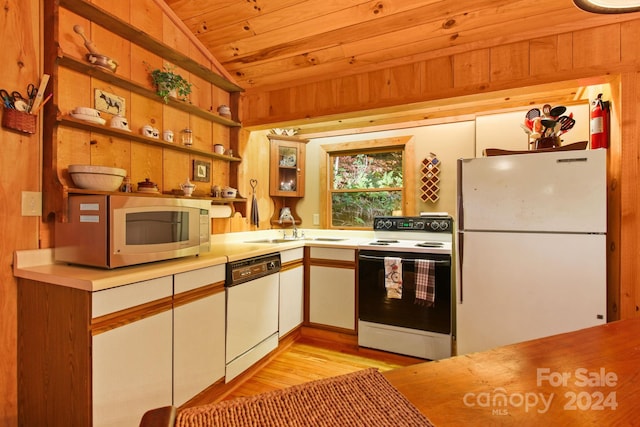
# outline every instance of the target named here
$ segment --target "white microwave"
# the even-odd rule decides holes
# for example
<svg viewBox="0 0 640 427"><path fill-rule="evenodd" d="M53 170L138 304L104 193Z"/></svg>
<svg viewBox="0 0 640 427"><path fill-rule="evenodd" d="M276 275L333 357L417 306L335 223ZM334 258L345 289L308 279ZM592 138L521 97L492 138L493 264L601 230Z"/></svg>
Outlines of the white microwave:
<svg viewBox="0 0 640 427"><path fill-rule="evenodd" d="M55 228L55 247L54 252L56 261L106 268L114 268L199 254L210 251L210 224L209 209L211 205L209 200L167 197L124 195L83 195L75 194L68 197L68 222L57 222Z"/></svg>

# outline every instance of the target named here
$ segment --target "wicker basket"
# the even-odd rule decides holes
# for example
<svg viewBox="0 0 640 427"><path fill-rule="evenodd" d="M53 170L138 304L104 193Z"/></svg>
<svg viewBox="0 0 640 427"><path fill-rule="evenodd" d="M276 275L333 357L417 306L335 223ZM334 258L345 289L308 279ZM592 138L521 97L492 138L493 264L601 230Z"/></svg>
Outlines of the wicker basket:
<svg viewBox="0 0 640 427"><path fill-rule="evenodd" d="M3 107L2 127L18 131L23 133L34 134L36 131L36 126L37 116L35 115L9 108Z"/></svg>

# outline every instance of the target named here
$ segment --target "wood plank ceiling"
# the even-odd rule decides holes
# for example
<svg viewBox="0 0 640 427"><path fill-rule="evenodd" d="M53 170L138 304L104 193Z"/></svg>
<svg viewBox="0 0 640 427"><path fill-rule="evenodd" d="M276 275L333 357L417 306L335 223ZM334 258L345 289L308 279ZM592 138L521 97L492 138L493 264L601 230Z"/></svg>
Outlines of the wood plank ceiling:
<svg viewBox="0 0 640 427"><path fill-rule="evenodd" d="M243 88L250 90L273 89L390 67L475 49L485 48L597 25L602 22L602 15L589 14L578 9L570 0L285 0L165 0L169 6ZM573 87L566 97L576 97Z"/></svg>

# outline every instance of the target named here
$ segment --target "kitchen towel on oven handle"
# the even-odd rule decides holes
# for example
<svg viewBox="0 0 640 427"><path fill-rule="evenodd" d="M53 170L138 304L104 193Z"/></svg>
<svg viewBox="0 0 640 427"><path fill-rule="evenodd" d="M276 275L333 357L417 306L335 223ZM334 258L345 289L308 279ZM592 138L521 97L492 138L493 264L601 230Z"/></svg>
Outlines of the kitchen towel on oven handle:
<svg viewBox="0 0 640 427"><path fill-rule="evenodd" d="M395 257L384 257L385 281L385 286L387 293L387 298L400 299L402 298L402 269L401 258Z"/></svg>
<svg viewBox="0 0 640 427"><path fill-rule="evenodd" d="M428 307L433 307L435 304L435 261L424 259L415 259L416 283L415 304L424 305Z"/></svg>

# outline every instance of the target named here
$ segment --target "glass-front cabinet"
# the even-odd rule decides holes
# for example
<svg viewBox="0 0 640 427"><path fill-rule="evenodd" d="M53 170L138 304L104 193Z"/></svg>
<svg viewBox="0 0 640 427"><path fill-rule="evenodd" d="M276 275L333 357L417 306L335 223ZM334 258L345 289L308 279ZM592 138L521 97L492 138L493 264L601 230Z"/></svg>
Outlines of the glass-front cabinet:
<svg viewBox="0 0 640 427"><path fill-rule="evenodd" d="M270 142L271 146L270 151L270 195L280 197L303 197L305 188L304 173L306 140L292 137L269 135Z"/></svg>
<svg viewBox="0 0 640 427"><path fill-rule="evenodd" d="M275 205L274 214L270 221L272 225L284 227L291 224L281 222L282 214L288 211L293 217L296 224L301 224L301 219L296 212L296 204L305 195L305 160L307 139L291 136L269 134L268 137L270 141L270 195Z"/></svg>

